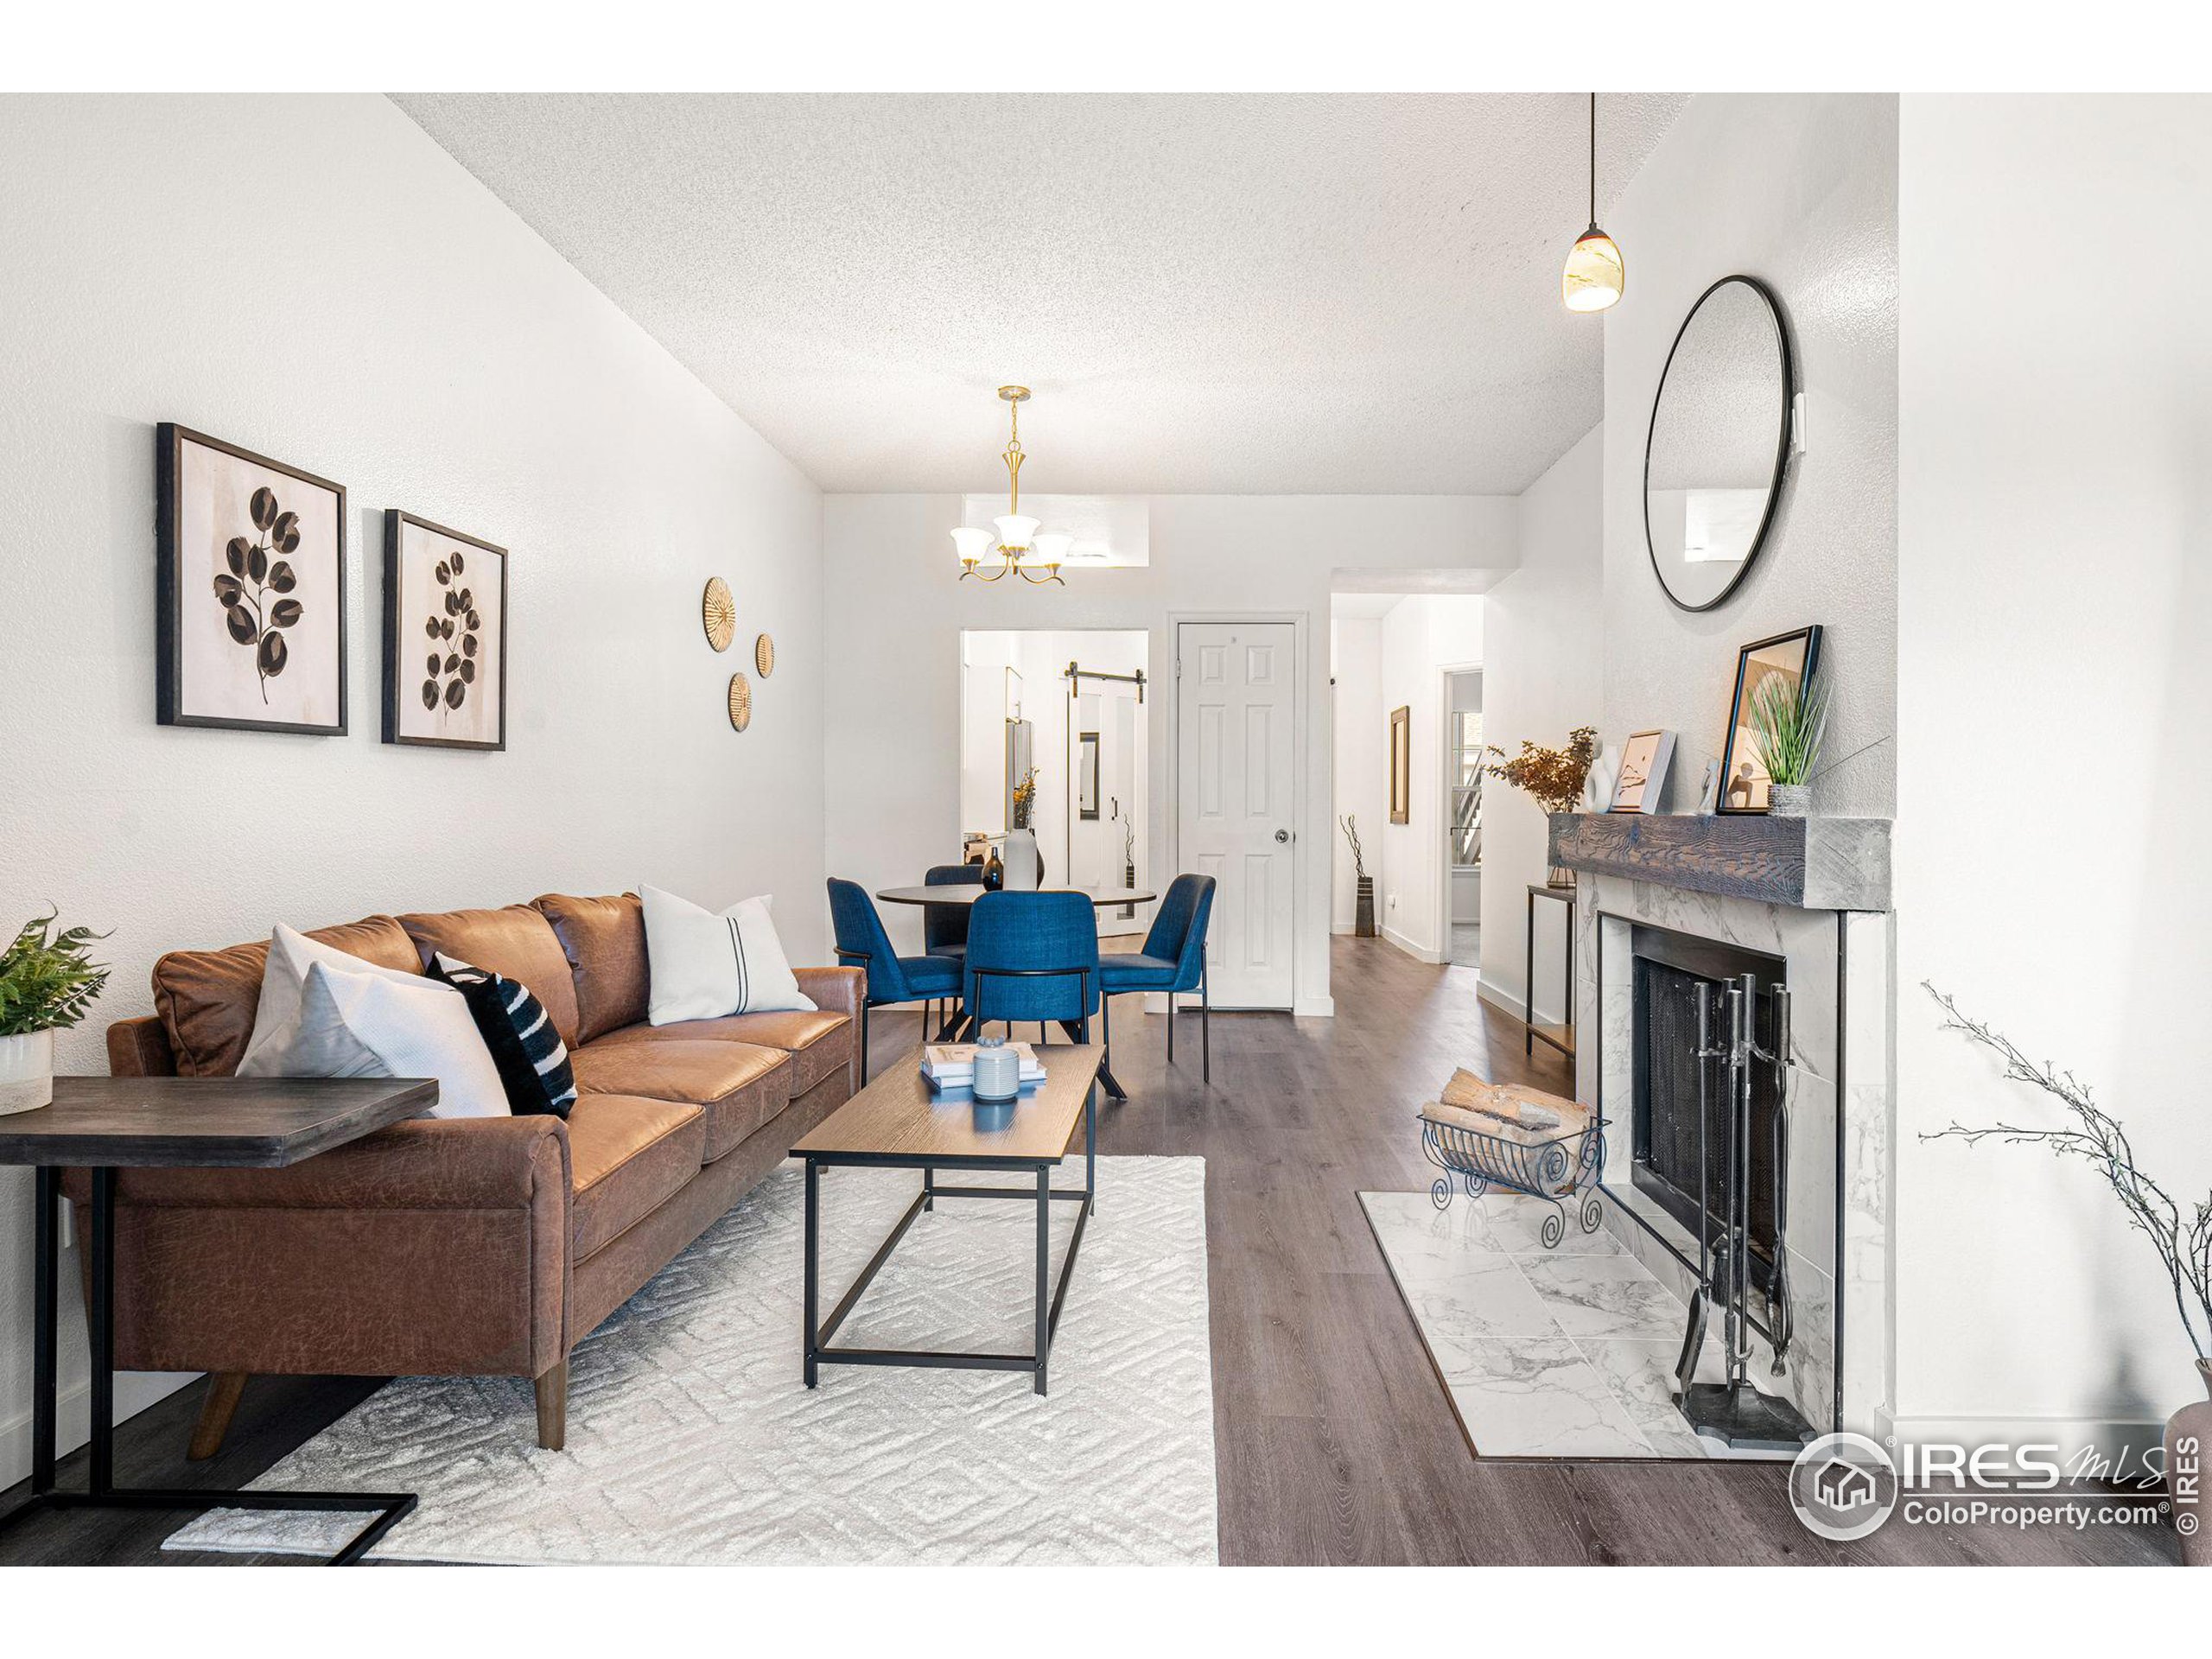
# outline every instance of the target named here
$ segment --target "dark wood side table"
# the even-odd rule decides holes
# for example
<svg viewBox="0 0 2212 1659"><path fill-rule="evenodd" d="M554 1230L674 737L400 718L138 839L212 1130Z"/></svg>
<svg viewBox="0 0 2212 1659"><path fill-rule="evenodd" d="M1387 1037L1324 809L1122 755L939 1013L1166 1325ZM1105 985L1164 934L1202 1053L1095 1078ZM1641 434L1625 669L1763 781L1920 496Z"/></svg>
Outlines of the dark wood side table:
<svg viewBox="0 0 2212 1659"><path fill-rule="evenodd" d="M0 1521L0 1529L41 1510L73 1509L204 1510L219 1507L281 1511L361 1511L377 1517L328 1562L352 1565L416 1506L416 1495L118 1488L113 1478L115 1196L118 1168L276 1167L291 1165L424 1111L438 1099L435 1081L400 1079L125 1078L57 1077L51 1105L0 1119L0 1163L35 1166L35 1333L31 1497ZM80 1166L90 1170L90 1471L86 1491L56 1488L59 1171Z"/></svg>
<svg viewBox="0 0 2212 1659"><path fill-rule="evenodd" d="M1574 1058L1575 925L1577 891L1575 887L1530 883L1528 887L1524 975L1524 1054L1532 1055L1534 1042L1541 1039L1570 1059ZM1565 930L1563 954L1566 998L1563 1021L1556 1026L1541 1026L1534 1020L1534 967L1536 900L1541 898L1559 901L1565 906Z"/></svg>

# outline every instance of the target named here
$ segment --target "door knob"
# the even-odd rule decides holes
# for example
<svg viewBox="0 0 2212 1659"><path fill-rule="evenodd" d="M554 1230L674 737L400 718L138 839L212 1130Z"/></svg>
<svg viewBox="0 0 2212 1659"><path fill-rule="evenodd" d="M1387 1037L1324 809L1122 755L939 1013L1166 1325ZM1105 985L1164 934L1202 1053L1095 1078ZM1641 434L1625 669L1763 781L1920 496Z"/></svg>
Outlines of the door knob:
<svg viewBox="0 0 2212 1659"><path fill-rule="evenodd" d="M1287 843L1291 838L1290 832L1286 829L1278 829L1274 834L1274 840L1280 843Z"/></svg>

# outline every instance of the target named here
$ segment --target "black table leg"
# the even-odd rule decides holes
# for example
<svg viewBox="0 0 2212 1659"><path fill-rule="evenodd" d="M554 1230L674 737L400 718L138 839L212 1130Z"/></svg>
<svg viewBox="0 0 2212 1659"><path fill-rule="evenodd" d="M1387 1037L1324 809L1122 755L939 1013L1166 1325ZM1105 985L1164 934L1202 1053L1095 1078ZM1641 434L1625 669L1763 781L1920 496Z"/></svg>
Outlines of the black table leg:
<svg viewBox="0 0 2212 1659"><path fill-rule="evenodd" d="M804 1160L803 1379L809 1389L817 1387L818 1374L818 1198L819 1165L810 1157Z"/></svg>
<svg viewBox="0 0 2212 1659"><path fill-rule="evenodd" d="M1128 1095L1118 1084L1108 1065L1103 1060L1096 1072L1097 1081L1112 1098L1121 1101L1128 1100ZM1088 1040L1079 1021L1064 1020L1059 1022L1072 1041L1081 1042Z"/></svg>
<svg viewBox="0 0 2212 1659"><path fill-rule="evenodd" d="M92 1169L88 1249L92 1282L88 1325L91 1364L88 1490L64 1491L56 1488L58 1394L58 1185L56 1171L40 1166L34 1206L35 1309L32 1494L0 1521L3 1530L31 1513L49 1510L202 1510L220 1508L282 1512L365 1512L377 1516L326 1564L353 1565L417 1504L417 1495L255 1491L237 1491L117 1487L114 1484L114 1221L116 1171L111 1167Z"/></svg>
<svg viewBox="0 0 2212 1659"><path fill-rule="evenodd" d="M42 1165L36 1169L34 1225L37 1230L34 1253L35 1277L32 1493L35 1500L54 1489L56 1475L56 1457L58 1246L58 1171Z"/></svg>
<svg viewBox="0 0 2212 1659"><path fill-rule="evenodd" d="M1052 1332L1050 1270L1050 1167L1040 1164L1036 1170L1035 1343L1034 1393L1043 1396L1047 1391L1047 1368Z"/></svg>

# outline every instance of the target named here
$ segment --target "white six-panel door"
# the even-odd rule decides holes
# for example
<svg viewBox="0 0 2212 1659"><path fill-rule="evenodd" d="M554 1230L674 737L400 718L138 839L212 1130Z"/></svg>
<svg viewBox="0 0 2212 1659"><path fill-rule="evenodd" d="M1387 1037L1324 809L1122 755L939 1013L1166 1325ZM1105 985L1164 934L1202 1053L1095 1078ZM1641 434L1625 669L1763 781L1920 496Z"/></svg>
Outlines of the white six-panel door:
<svg viewBox="0 0 2212 1659"><path fill-rule="evenodd" d="M1217 882L1208 954L1211 1000L1216 1007L1287 1009L1293 1006L1295 833L1294 716L1297 701L1294 628L1290 623L1182 623L1178 631L1177 817L1179 863L1183 869L1212 876Z"/></svg>

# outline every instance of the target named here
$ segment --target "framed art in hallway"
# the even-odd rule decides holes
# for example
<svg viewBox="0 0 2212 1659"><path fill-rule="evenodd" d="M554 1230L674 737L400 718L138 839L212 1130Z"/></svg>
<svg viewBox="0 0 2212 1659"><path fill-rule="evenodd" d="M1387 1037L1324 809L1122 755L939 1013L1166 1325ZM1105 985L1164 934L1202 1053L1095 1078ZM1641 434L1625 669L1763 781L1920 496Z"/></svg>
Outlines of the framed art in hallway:
<svg viewBox="0 0 2212 1659"><path fill-rule="evenodd" d="M1721 768L1721 791L1717 810L1723 814L1764 813L1769 810L1771 779L1759 751L1751 716L1761 684L1772 677L1785 677L1800 696L1817 670L1822 629L1816 624L1744 645L1739 652Z"/></svg>
<svg viewBox="0 0 2212 1659"><path fill-rule="evenodd" d="M156 427L157 559L156 636L157 721L162 724L328 735L346 732L345 536L346 491L339 484L170 423Z"/></svg>
<svg viewBox="0 0 2212 1659"><path fill-rule="evenodd" d="M505 748L507 553L503 548L391 508L386 512L384 560L383 739L385 743L491 751Z"/></svg>
<svg viewBox="0 0 2212 1659"><path fill-rule="evenodd" d="M1392 712L1389 718L1389 823L1404 825L1410 822L1410 706L1402 706Z"/></svg>
<svg viewBox="0 0 2212 1659"><path fill-rule="evenodd" d="M1618 813L1652 813L1659 810L1673 755L1675 734L1664 730L1651 730L1630 734L1623 748L1619 770L1608 810Z"/></svg>

